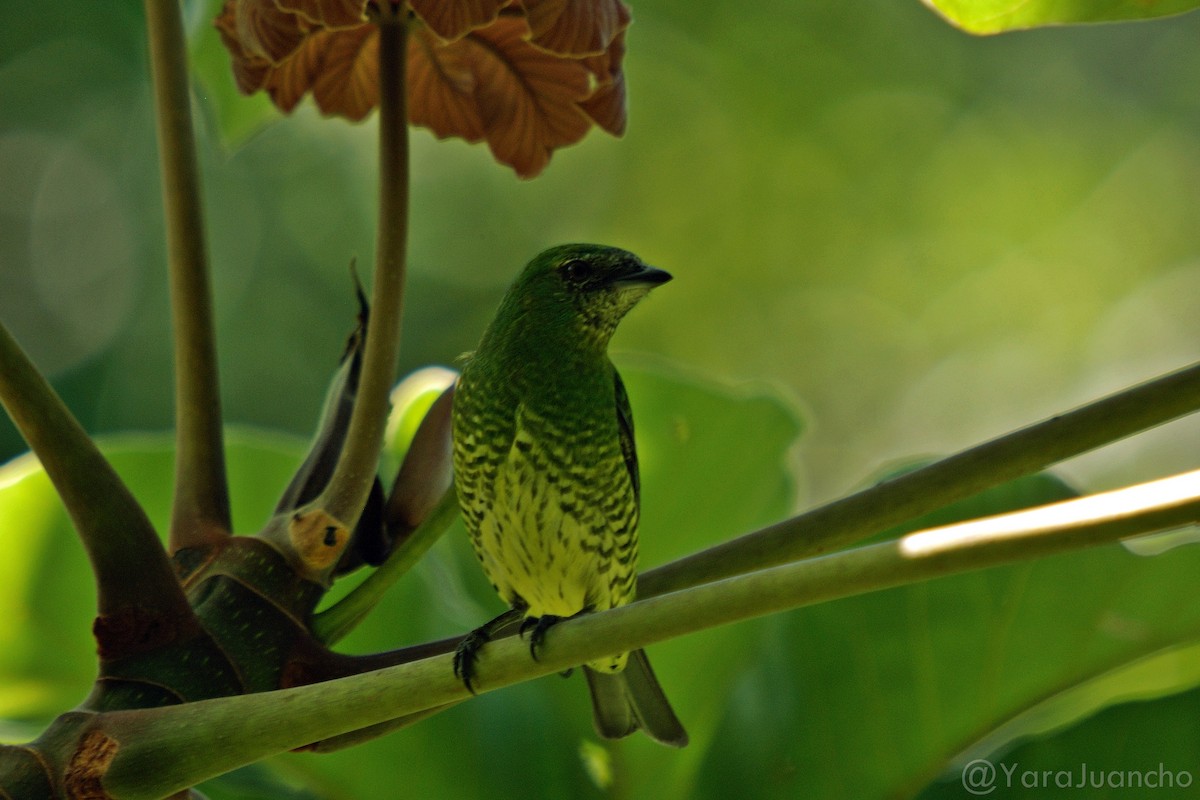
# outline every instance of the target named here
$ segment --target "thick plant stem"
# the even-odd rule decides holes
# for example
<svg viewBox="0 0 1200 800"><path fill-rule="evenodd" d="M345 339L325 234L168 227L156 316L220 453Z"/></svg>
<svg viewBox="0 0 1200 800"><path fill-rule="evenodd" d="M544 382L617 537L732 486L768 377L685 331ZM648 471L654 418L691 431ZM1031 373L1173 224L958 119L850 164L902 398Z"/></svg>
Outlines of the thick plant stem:
<svg viewBox="0 0 1200 800"><path fill-rule="evenodd" d="M183 620L192 614L153 526L134 497L48 383L43 378L5 328L0 325L0 400L46 471L61 498L88 553L97 580L99 615L119 620L141 608L157 616ZM9 535L20 536L21 531L12 531Z"/></svg>
<svg viewBox="0 0 1200 800"><path fill-rule="evenodd" d="M787 520L643 573L639 579L638 596L647 597L832 551L1015 478L1037 472L1053 464L1200 409L1200 364L1196 364L984 443L934 463L847 496Z"/></svg>
<svg viewBox="0 0 1200 800"><path fill-rule="evenodd" d="M379 12L379 208L372 304L358 393L349 427L347 441L326 490L315 503L351 529L354 525L369 494L380 454L398 356L406 263L409 192L409 165L405 75L407 26L405 10L382 2Z"/></svg>
<svg viewBox="0 0 1200 800"><path fill-rule="evenodd" d="M715 626L857 594L999 565L1074 551L1200 520L1200 475L1198 471L1139 486L1006 515L914 533L895 540L747 574L640 601L618 609L574 618L555 627L535 661L529 658L527 642L511 637L490 642L480 665L477 691L487 691L563 670L590 660ZM107 713L98 726L121 744L102 783L117 798L155 798L266 756L467 698L466 689L453 673L450 655L442 655L316 685L163 708ZM194 747L198 729L215 734L204 749Z"/></svg>
<svg viewBox="0 0 1200 800"><path fill-rule="evenodd" d="M215 338L199 174L190 105L186 43L178 0L145 0L153 81L166 227L175 351L176 460L175 485L170 534L170 550L212 543L228 536L231 527L223 445Z"/></svg>

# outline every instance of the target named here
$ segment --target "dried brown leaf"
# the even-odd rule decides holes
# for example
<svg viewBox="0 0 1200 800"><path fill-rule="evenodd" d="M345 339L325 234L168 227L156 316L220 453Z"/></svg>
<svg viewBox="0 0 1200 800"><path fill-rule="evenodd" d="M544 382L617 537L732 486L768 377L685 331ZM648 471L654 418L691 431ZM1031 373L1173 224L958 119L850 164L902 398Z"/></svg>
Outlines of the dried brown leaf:
<svg viewBox="0 0 1200 800"><path fill-rule="evenodd" d="M293 55L277 66L268 68L260 87L268 92L276 106L289 114L310 90L321 112L327 115L339 115L355 121L363 119L378 103L377 60L378 37L374 25L362 25L355 28L336 30L320 30L310 35Z"/></svg>
<svg viewBox="0 0 1200 800"><path fill-rule="evenodd" d="M618 136L626 126L624 75L621 68L629 10L618 0L603 0L587 14L575 0L545 0L541 7L543 34L559 45L582 48L582 42L609 41L595 55L562 54L530 41L534 35L519 5L511 0L456 0L436 4L429 0L412 0L444 27L438 31L430 23L413 29L407 51L409 121L429 128L440 138L455 136L474 142L486 139L495 158L528 179L546 167L554 150L581 140L593 123ZM215 24L232 57L235 78L242 93L266 90L276 105L287 114L310 92L322 113L361 121L379 102L377 26L362 22L346 27L327 27L315 20L347 22L364 0L227 0ZM248 35L243 19L259 19L258 28L273 31L289 18L304 34L294 46L290 38L281 38L270 47L276 55L291 47L286 57L274 62L257 50L265 37L261 30ZM487 23L451 40L452 26L470 25L481 19ZM286 6L277 19L264 10L274 1ZM539 7L539 0L525 0L526 6ZM514 12L495 15L504 7Z"/></svg>
<svg viewBox="0 0 1200 800"><path fill-rule="evenodd" d="M328 36L327 32L319 31L310 36L288 60L269 70L264 82L264 87L271 97L275 105L283 112L290 113L311 89L316 78L322 67Z"/></svg>
<svg viewBox="0 0 1200 800"><path fill-rule="evenodd" d="M274 0L240 0L233 5L236 35L242 46L248 53L260 56L272 63L278 63L286 58L300 46L309 28L303 19L294 14L281 10Z"/></svg>
<svg viewBox="0 0 1200 800"><path fill-rule="evenodd" d="M444 40L449 41L457 40L472 30L489 24L497 18L501 8L509 4L510 0L409 0L409 6L434 33Z"/></svg>
<svg viewBox="0 0 1200 800"><path fill-rule="evenodd" d="M245 49L238 35L236 7L238 0L225 0L222 10L214 22L224 46L230 51L235 81L240 92L248 95L262 88L266 79L270 64L265 58L251 54Z"/></svg>
<svg viewBox="0 0 1200 800"><path fill-rule="evenodd" d="M592 94L578 105L602 129L615 136L623 136L627 123L627 90L622 64L625 51L625 33L623 29L613 40L606 53L583 60L585 65L595 77L596 85Z"/></svg>
<svg viewBox="0 0 1200 800"><path fill-rule="evenodd" d="M459 136L473 142L485 138L496 159L513 167L521 177L533 177L546 167L553 150L581 139L591 125L577 104L589 95L589 71L579 60L561 57L534 47L527 41L528 31L523 18L502 16L486 28L478 29L455 42L441 43L431 36L422 37L411 52L410 120L429 127L440 137Z"/></svg>
<svg viewBox="0 0 1200 800"><path fill-rule="evenodd" d="M412 123L429 128L438 138L460 137L470 142L478 142L484 138L484 129L474 94L476 81L462 47L449 47L426 29L419 29L413 36L407 53L408 103L409 118Z"/></svg>
<svg viewBox="0 0 1200 800"><path fill-rule="evenodd" d="M311 22L323 28L343 28L357 26L365 21L366 0L274 0L281 9L301 15Z"/></svg>
<svg viewBox="0 0 1200 800"><path fill-rule="evenodd" d="M533 177L544 169L554 149L579 141L591 125L576 104L589 94L589 72L578 60L561 58L534 47L526 41L527 29L523 19L502 17L492 26L474 32L460 43L470 48L469 58L476 81L475 95L489 148L498 160L511 166L523 178Z"/></svg>
<svg viewBox="0 0 1200 800"><path fill-rule="evenodd" d="M355 28L321 32L323 52L322 60L315 76L312 91L315 100L322 113L339 115L355 121L361 120L377 105L379 97L378 66L378 31L374 25L363 25Z"/></svg>
<svg viewBox="0 0 1200 800"><path fill-rule="evenodd" d="M627 7L619 0L521 0L525 8L533 44L555 53L576 56L598 55L604 53L618 34L629 24L631 16Z"/></svg>

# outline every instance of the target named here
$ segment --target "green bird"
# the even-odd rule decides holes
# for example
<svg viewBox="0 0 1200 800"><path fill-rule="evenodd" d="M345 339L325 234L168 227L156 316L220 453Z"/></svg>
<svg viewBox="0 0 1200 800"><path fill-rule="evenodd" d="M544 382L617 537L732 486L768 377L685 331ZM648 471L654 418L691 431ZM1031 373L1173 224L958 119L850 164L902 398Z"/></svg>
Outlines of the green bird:
<svg viewBox="0 0 1200 800"><path fill-rule="evenodd" d="M628 251L594 244L571 244L546 250L531 261L510 287L476 351L468 356L456 389L453 410L453 456L456 487L467 530L487 578L511 610L468 635L455 654L455 672L470 689L477 652L497 629L520 617L522 634L532 628L531 649L534 659L547 630L561 619L629 604L636 592L640 487L631 408L622 380L608 357L606 348L621 318L653 288L671 279L667 272L648 266ZM682 747L688 739L656 679L642 650L593 661L583 667L592 696L596 729L601 736L618 739L640 728L660 743Z"/></svg>

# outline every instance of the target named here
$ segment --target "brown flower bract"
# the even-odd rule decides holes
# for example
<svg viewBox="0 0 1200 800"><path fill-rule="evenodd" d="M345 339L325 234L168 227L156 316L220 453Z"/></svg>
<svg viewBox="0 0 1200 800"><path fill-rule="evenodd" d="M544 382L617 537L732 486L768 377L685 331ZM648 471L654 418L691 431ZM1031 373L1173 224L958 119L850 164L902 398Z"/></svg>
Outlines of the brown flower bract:
<svg viewBox="0 0 1200 800"><path fill-rule="evenodd" d="M458 137L474 142L486 140L495 158L528 179L542 172L555 149L579 141L594 124L614 135L621 135L626 127L627 105L622 61L625 49L624 34L632 18L622 0L409 0L410 36L407 60L409 121L431 129L439 138ZM280 110L288 113L309 93L322 113L361 121L378 103L378 37L367 0L226 0L216 25L231 56L235 80L242 93L266 91Z"/></svg>

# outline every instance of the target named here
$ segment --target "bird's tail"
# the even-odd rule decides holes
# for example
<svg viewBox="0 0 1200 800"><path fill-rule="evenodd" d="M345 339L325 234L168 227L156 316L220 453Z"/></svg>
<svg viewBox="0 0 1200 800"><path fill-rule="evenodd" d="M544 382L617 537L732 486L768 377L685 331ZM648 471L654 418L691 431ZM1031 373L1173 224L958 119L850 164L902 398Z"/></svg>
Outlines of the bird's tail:
<svg viewBox="0 0 1200 800"><path fill-rule="evenodd" d="M584 671L592 697L595 727L600 736L612 739L624 737L641 728L653 739L668 746L683 747L688 743L688 735L672 709L654 674L643 650L630 652L625 670L617 673L604 673L585 667Z"/></svg>

